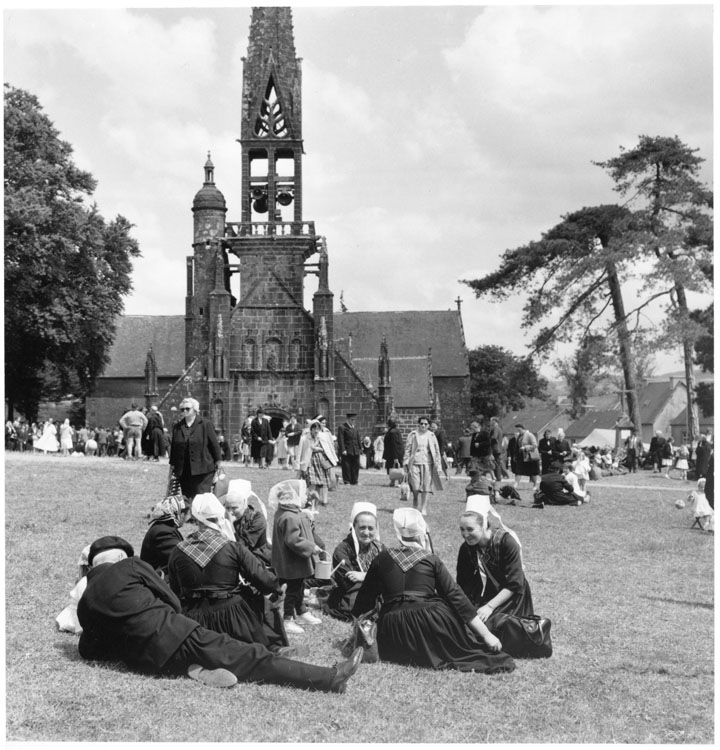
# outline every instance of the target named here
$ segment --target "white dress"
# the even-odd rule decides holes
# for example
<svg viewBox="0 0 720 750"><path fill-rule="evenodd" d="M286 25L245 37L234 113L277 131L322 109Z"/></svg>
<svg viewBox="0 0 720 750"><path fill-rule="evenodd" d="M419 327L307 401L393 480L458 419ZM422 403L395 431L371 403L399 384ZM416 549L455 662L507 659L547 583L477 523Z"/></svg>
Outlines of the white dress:
<svg viewBox="0 0 720 750"><path fill-rule="evenodd" d="M34 448L43 451L56 452L59 450L59 446L57 438L57 431L53 423L48 423L44 426L42 435L40 439L34 443Z"/></svg>

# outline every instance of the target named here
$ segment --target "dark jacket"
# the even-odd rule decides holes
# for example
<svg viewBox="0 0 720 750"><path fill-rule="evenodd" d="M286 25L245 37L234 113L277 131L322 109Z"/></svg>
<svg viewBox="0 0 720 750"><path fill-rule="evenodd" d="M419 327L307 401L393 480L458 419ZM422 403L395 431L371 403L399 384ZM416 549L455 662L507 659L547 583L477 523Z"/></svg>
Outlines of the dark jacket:
<svg viewBox="0 0 720 750"><path fill-rule="evenodd" d="M388 430L384 437L383 459L387 468L392 468L396 460L401 467L403 462L405 446L400 431L396 426Z"/></svg>
<svg viewBox="0 0 720 750"><path fill-rule="evenodd" d="M333 568L338 568L334 575L335 585L330 594L327 602L329 613L335 618L347 621L352 620L351 612L358 592L362 586L362 582L352 582L347 578L347 574L352 571L358 572L362 570L357 557L353 540L352 534L348 534L335 549L332 562ZM377 541L372 541L376 556L384 549L383 545Z"/></svg>
<svg viewBox="0 0 720 750"><path fill-rule="evenodd" d="M177 544L184 539L179 529L171 520L154 522L149 528L143 540L140 555L140 559L147 563L154 569L167 574L168 562L171 553Z"/></svg>
<svg viewBox="0 0 720 750"><path fill-rule="evenodd" d="M576 504L581 498L574 494L572 486L563 475L555 472L542 475L539 488L543 494L545 503L553 505L561 505Z"/></svg>
<svg viewBox="0 0 720 750"><path fill-rule="evenodd" d="M291 506L279 505L275 514L273 530L271 559L273 568L281 579L293 580L312 576L314 572L312 557L316 542L310 518L297 506Z"/></svg>
<svg viewBox="0 0 720 750"><path fill-rule="evenodd" d="M198 627L198 623L182 615L180 602L170 588L147 563L133 556L114 564L105 564L90 570L87 577L87 587L78 604L77 615L83 629L79 643L79 651L82 658L94 660L121 660L136 668L152 672L160 671L189 635Z"/></svg>
<svg viewBox="0 0 720 750"><path fill-rule="evenodd" d="M345 452L349 455L358 455L362 452L360 439L358 430L347 422L345 422L337 429L338 450L338 454Z"/></svg>
<svg viewBox="0 0 720 750"><path fill-rule="evenodd" d="M195 420L190 428L185 427L184 418L173 425L170 452L170 462L176 475L182 477L187 453L189 452L190 475L193 476L210 473L222 459L221 449L213 425L209 420L196 416ZM185 432L189 428L189 435Z"/></svg>

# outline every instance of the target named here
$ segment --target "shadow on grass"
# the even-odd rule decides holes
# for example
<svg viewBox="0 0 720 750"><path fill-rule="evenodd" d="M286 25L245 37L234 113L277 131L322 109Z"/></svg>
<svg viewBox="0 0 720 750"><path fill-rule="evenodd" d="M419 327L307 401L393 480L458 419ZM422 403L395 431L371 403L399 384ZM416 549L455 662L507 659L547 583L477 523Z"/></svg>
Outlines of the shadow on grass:
<svg viewBox="0 0 720 750"><path fill-rule="evenodd" d="M641 595L641 597L649 600L663 602L665 603L682 605L712 610L714 607L714 603L699 602L680 600L663 597L645 595Z"/></svg>
<svg viewBox="0 0 720 750"><path fill-rule="evenodd" d="M73 662L81 662L83 660L79 653L77 639L73 639L72 641L64 640L55 642L54 647L56 650L62 652L64 657Z"/></svg>

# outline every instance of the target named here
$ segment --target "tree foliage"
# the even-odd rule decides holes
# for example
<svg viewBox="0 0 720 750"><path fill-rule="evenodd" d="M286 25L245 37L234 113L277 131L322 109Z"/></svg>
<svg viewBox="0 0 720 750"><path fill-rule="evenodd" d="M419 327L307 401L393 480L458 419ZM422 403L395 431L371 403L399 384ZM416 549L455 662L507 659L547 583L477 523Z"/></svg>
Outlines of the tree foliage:
<svg viewBox="0 0 720 750"><path fill-rule="evenodd" d="M505 415L509 411L525 408L526 399L546 397L547 380L542 377L530 358L517 356L499 346L487 345L468 351L470 372L471 406L474 414L481 414L486 417Z"/></svg>
<svg viewBox="0 0 720 750"><path fill-rule="evenodd" d="M580 348L593 335L612 335L617 343L617 350L623 371L631 418L634 423L641 424L634 377L634 360L631 337L622 297L621 282L631 255L625 240L626 233L632 225L632 217L627 209L613 204L581 209L565 216L562 222L544 234L540 240L518 248L504 251L498 270L478 280L464 280L478 295L489 294L500 300L521 292L524 301L522 327L527 328L538 326L546 319L554 316L554 322L538 329L531 344L536 352L548 352L556 343L574 341Z"/></svg>
<svg viewBox="0 0 720 750"><path fill-rule="evenodd" d="M34 95L6 84L4 115L5 192L5 318L6 398L9 405L34 418L39 400L70 392L80 397L85 395L106 363L115 332L114 320L123 310L122 297L131 290L132 259L140 255L137 243L130 235L132 225L122 215L107 223L90 200L97 184L91 174L76 167L72 160L72 147L62 139Z"/></svg>
<svg viewBox="0 0 720 750"><path fill-rule="evenodd" d="M677 137L651 137L642 135L634 149L622 149L619 156L596 164L606 169L615 183L615 191L628 198L627 204L633 206L634 236L631 240L638 250L653 255L655 261L653 271L646 275L646 289L664 289L669 297L664 326L667 340L682 347L688 391L694 392L693 347L702 330L691 318L686 291L709 292L713 273L712 252L713 247L711 210L714 202L712 192L699 178L700 167L704 159ZM698 434L698 420L693 401L688 399L688 425L691 438Z"/></svg>

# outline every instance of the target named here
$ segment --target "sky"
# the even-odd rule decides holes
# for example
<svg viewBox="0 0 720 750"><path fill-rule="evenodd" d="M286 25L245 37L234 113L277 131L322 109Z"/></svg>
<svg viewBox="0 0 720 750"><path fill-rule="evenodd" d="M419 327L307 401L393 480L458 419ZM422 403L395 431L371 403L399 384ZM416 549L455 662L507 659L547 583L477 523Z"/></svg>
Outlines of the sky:
<svg viewBox="0 0 720 750"><path fill-rule="evenodd" d="M331 289L349 310L455 310L460 297L467 346L493 344L524 356L533 331L520 330L521 296L500 303L478 298L462 280L479 278L496 269L502 252L539 238L571 210L620 200L607 173L591 163L608 159L637 144L639 135L677 136L706 159L701 179L713 184L713 5L518 5L293 6L296 52L303 62L303 214L328 241ZM198 8L174 7L43 9L4 7L4 81L35 94L63 139L73 146L75 163L99 180L94 199L106 220L121 214L131 221L142 253L133 270L134 293L125 302L126 314L185 314L185 257L192 254L192 200L202 185L208 151L215 166L215 181L228 203L227 221L240 221L240 124L243 57L246 53L251 7ZM657 372L681 368L678 352L657 357ZM691 306L706 306L710 298L690 297ZM310 275L306 289L306 308L315 289ZM657 307L648 317L655 321L663 312Z"/></svg>

